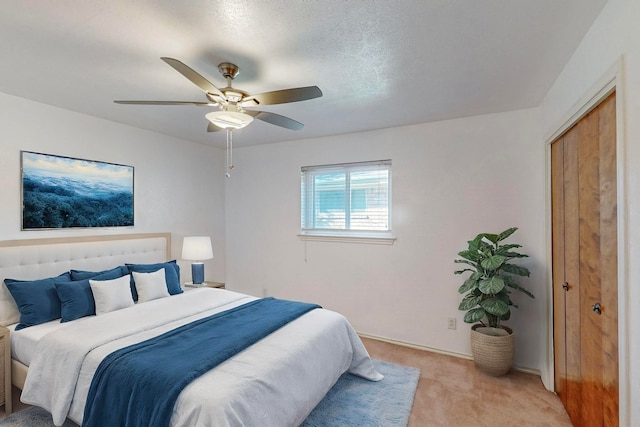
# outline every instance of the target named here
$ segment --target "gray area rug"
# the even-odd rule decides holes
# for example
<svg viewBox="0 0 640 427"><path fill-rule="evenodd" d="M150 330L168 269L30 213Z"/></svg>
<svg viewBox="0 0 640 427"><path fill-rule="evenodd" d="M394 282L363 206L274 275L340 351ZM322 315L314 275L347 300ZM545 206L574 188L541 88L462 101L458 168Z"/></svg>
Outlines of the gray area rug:
<svg viewBox="0 0 640 427"><path fill-rule="evenodd" d="M383 380L376 383L351 374L344 374L311 413L301 427L336 427L340 426L369 427L406 427L408 422L420 374L419 369L394 364L377 360L373 360L377 370L385 376Z"/></svg>
<svg viewBox="0 0 640 427"><path fill-rule="evenodd" d="M55 427L50 414L44 409L37 407L30 407L28 408L14 413L0 422L0 425L14 427ZM68 419L63 425L63 427L77 427L79 426Z"/></svg>
<svg viewBox="0 0 640 427"><path fill-rule="evenodd" d="M344 374L303 423L301 427L323 427L354 426L381 427L406 427L407 425L420 373L418 369L375 360L376 369L386 377L382 381L372 382L350 374ZM39 407L31 407L15 413L0 422L0 426L13 427L54 427L50 414ZM68 420L63 427L79 427L74 423Z"/></svg>

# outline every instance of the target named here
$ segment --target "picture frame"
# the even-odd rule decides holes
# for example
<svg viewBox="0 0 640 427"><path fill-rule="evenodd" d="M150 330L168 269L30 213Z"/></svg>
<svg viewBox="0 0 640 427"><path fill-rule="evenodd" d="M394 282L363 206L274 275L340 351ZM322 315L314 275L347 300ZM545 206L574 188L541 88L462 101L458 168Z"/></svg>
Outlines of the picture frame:
<svg viewBox="0 0 640 427"><path fill-rule="evenodd" d="M134 167L125 165L28 151L21 152L21 182L22 230L109 227L129 227L134 225Z"/></svg>

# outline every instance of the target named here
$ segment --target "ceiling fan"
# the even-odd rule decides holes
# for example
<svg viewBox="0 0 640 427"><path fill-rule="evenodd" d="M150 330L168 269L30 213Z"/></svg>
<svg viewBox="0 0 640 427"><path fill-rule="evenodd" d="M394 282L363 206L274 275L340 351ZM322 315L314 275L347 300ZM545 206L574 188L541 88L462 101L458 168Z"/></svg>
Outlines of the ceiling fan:
<svg viewBox="0 0 640 427"><path fill-rule="evenodd" d="M205 115L209 122L207 132L215 132L225 128L229 131L242 128L252 122L254 118L278 126L293 130L303 129L303 124L288 117L265 111L249 110L245 108L294 102L308 100L322 96L322 91L316 86L301 87L267 92L252 95L242 90L232 87L232 82L239 72L239 66L226 62L219 64L218 68L220 72L226 79L227 86L223 88L218 88L200 74L180 61L172 58L162 57L161 59L180 73L205 92L207 102L187 101L134 101L116 100L115 103L122 104L153 105L190 105L216 107L220 108Z"/></svg>

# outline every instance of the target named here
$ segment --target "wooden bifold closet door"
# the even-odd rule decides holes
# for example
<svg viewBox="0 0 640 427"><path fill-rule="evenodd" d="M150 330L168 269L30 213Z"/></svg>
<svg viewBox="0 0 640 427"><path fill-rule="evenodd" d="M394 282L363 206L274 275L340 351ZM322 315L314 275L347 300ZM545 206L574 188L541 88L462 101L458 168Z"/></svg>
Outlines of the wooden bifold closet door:
<svg viewBox="0 0 640 427"><path fill-rule="evenodd" d="M618 426L618 357L617 238L616 147L616 126L615 93L613 93L552 144L552 223L555 387L575 426Z"/></svg>

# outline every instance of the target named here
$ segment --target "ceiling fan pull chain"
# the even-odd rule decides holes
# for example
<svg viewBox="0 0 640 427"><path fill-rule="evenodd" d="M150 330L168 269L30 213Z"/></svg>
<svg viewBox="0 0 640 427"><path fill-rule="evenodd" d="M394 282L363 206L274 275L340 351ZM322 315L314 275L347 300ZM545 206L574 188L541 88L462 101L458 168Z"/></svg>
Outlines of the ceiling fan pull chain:
<svg viewBox="0 0 640 427"><path fill-rule="evenodd" d="M230 177L230 172L233 168L234 170L233 159L233 146L232 133L232 129L228 128L226 129L227 133L226 158L227 167L228 171L225 173L226 177Z"/></svg>
<svg viewBox="0 0 640 427"><path fill-rule="evenodd" d="M225 160L227 168L228 169L229 169L229 137L231 133L231 130L227 129L227 149L224 154L225 154ZM225 175L228 179L231 175L228 170L225 174Z"/></svg>
<svg viewBox="0 0 640 427"><path fill-rule="evenodd" d="M232 129L228 129L229 145L229 168L230 170L234 169L233 160L233 146Z"/></svg>

